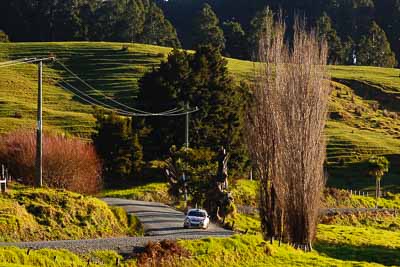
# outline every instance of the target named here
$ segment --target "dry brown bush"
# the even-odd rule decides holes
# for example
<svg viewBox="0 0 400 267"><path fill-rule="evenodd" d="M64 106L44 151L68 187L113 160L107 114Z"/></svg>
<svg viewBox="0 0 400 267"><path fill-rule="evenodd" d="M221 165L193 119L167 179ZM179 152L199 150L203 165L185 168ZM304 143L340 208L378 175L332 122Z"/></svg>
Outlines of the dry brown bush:
<svg viewBox="0 0 400 267"><path fill-rule="evenodd" d="M144 267L147 266L155 267L162 266L177 266L177 259L182 258L182 257L187 258L190 256L190 252L182 247L175 241L165 240L159 242L150 242L145 246L144 251L137 256L137 260L138 266Z"/></svg>
<svg viewBox="0 0 400 267"><path fill-rule="evenodd" d="M92 194L98 192L101 186L101 165L94 148L91 144L75 138L67 138L60 135L56 135L48 133L44 133L43 138L43 177L44 185L56 188L61 188L81 193ZM36 140L36 133L32 130L21 130L0 137L0 162L7 166L12 176L18 179L25 184L33 185L35 174Z"/></svg>
<svg viewBox="0 0 400 267"><path fill-rule="evenodd" d="M294 246L308 251L312 249L311 243L315 237L319 206L325 182L325 175L323 165L325 158L325 150L324 129L327 116L329 96L331 92L329 77L327 69L327 43L318 39L314 31L307 31L304 21L297 20L294 27L293 43L290 45L285 42L286 27L280 15L276 23L272 17L267 18L265 23L267 31L260 41L259 59L261 63L256 74L256 81L253 91L253 102L248 113L248 129L247 133L249 150L261 180L260 207L260 213L263 229L264 237L271 239L275 238L284 239Z"/></svg>

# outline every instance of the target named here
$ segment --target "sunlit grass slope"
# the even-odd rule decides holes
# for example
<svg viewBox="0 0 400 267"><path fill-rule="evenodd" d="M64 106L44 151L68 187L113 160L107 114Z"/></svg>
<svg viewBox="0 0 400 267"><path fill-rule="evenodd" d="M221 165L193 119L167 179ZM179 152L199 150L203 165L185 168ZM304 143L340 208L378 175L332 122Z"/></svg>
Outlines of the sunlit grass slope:
<svg viewBox="0 0 400 267"><path fill-rule="evenodd" d="M396 69L352 66L332 66L330 69L334 84L331 101L331 117L328 123L326 132L328 139L328 164L330 171L331 185L357 189L368 189L374 182L367 178L360 162L372 154L386 155L391 159L392 167L388 176L383 179L383 186L400 189L400 181L396 181L398 172L396 166L400 153L400 121L397 114L400 110L400 71ZM65 43L20 43L0 44L0 60L53 55L81 77L103 93L110 97L129 105L138 107L135 102L138 90L137 82L139 78L166 57L171 50L170 48L139 44L131 44L96 42L69 42ZM67 80L79 89L108 104L115 105L100 93L87 87L62 69L57 63L51 63L45 66L44 85L44 121L45 129L63 131L88 138L94 129L94 120L91 114L92 108L58 86L62 79ZM0 68L0 133L24 127L34 127L37 91L37 67L33 65L21 65L13 67ZM254 72L254 62L229 59L229 68L236 79L251 79Z"/></svg>
<svg viewBox="0 0 400 267"><path fill-rule="evenodd" d="M96 198L84 196L79 194L62 190L44 189L31 189L17 186L12 189L6 194L0 194L0 242L5 241L26 241L47 240L70 239L85 239L105 237L125 236L127 234L135 234L133 231L134 226L122 208L115 208L111 209L106 203Z"/></svg>
<svg viewBox="0 0 400 267"><path fill-rule="evenodd" d="M44 124L47 129L63 130L73 134L88 137L94 128L94 120L91 114L92 108L79 100L70 93L59 86L62 78L89 95L110 105L113 104L103 94L127 104L132 105L137 94L137 81L143 74L161 61L168 54L171 49L146 45L132 44L127 51L122 49L123 44L113 43L18 43L16 44L0 44L0 59L4 61L10 59L54 56L74 72L101 92L100 93L86 86L64 70L56 63L49 62L44 69ZM37 93L37 67L33 64L10 67L0 67L0 132L6 132L23 127L33 127L35 123L35 116Z"/></svg>

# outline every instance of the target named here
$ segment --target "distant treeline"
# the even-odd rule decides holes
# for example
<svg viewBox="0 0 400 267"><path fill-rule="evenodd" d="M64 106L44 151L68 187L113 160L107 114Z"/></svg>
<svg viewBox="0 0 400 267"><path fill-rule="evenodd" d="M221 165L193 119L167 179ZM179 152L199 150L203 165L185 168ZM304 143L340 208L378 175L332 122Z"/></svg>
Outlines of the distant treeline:
<svg viewBox="0 0 400 267"><path fill-rule="evenodd" d="M136 42L176 47L195 48L200 44L212 44L220 47L224 55L244 59L251 59L257 46L257 41L263 28L263 18L269 15L268 7L275 12L282 8L287 25L293 25L295 15L305 16L310 25L318 26L318 34L326 37L329 43L329 63L334 64L349 64L370 65L391 67L396 66L400 58L400 0L236 0L74 0L14 0L12 1L0 1L0 29L6 33L11 41L69 41L74 40Z"/></svg>
<svg viewBox="0 0 400 267"><path fill-rule="evenodd" d="M0 1L0 30L4 30L9 37L11 41L69 41L73 40L104 41L138 42L176 47L180 47L180 43L177 37L175 29L169 21L164 18L163 11L150 0L61 0L15 0L11 1Z"/></svg>
<svg viewBox="0 0 400 267"><path fill-rule="evenodd" d="M156 0L158 5L163 9L166 16L176 28L181 41L185 48L191 48L196 45L193 33L196 21L194 18L205 3L210 5L218 17L222 28L228 23L238 23L247 37L247 41L251 41L254 34L254 19L267 5L274 11L282 9L288 26L292 25L295 15L305 16L310 24L315 25L319 22L321 33L326 35L330 45L330 64L355 64L385 66L391 67L397 64L392 51L396 53L398 62L400 58L400 0L274 0L171 0L167 1L161 0ZM240 53L231 56L249 58L255 46L243 45ZM229 42L229 34L233 31L229 29L224 29L225 39ZM227 43L227 50L233 50ZM250 47L246 55L242 53Z"/></svg>

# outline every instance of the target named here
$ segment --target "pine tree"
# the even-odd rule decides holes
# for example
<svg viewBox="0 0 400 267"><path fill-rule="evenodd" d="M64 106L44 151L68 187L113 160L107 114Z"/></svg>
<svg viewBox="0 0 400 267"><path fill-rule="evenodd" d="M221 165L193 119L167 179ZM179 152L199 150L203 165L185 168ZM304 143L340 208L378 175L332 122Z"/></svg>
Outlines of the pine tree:
<svg viewBox="0 0 400 267"><path fill-rule="evenodd" d="M340 37L337 34L336 30L332 26L332 22L330 17L324 12L322 16L317 20L317 26L318 34L321 38L325 38L328 43L329 52L328 59L328 63L333 64L344 64L344 53Z"/></svg>
<svg viewBox="0 0 400 267"><path fill-rule="evenodd" d="M174 50L169 56L167 62L161 63L160 67L144 75L140 82L140 94L139 101L146 109L156 112L173 108L177 106L182 106L187 103L191 107L199 107L199 111L190 115L190 146L195 148L206 147L216 151L221 146L225 146L235 157L243 153L241 141L242 127L242 114L245 101L242 90L238 87L228 72L227 62L221 55L219 48L211 46L203 46L198 48L195 54L191 54ZM150 134L146 139L148 143L144 145L147 154L145 158L159 158L168 154L169 148L173 145L181 146L184 142L184 116L169 118L146 118L146 123L152 130Z"/></svg>
<svg viewBox="0 0 400 267"><path fill-rule="evenodd" d="M162 62L158 68L145 74L139 81L140 92L139 101L144 107L144 109L154 112L160 112L184 105L188 97L182 98L182 92L191 86L190 78L191 74L190 57L186 52L175 49L170 53L166 62ZM150 117L145 119L145 123L152 129L150 135L144 138L145 158L148 159L160 158L168 153L170 147L174 144L181 145L184 141L184 132L182 128L184 121L183 117L164 118L154 117Z"/></svg>
<svg viewBox="0 0 400 267"><path fill-rule="evenodd" d="M369 29L368 33L366 35L362 36L358 46L357 57L357 64L362 65L366 65L384 67L393 67L397 64L395 54L391 49L390 44L387 39L386 33L382 30L376 22L372 22Z"/></svg>
<svg viewBox="0 0 400 267"><path fill-rule="evenodd" d="M153 3L151 3L146 15L146 19L144 23L144 28L140 40L145 43L172 47L177 48L182 47L179 40L175 29L169 21L165 19L164 15L161 9Z"/></svg>
<svg viewBox="0 0 400 267"><path fill-rule="evenodd" d="M212 9L210 5L204 4L201 10L198 14L195 20L194 31L195 39L195 43L197 46L206 45L211 45L218 48L222 50L225 48L225 42L224 35L222 30L219 26L219 20L217 16Z"/></svg>
<svg viewBox="0 0 400 267"><path fill-rule="evenodd" d="M247 57L246 42L245 32L244 31L240 23L239 23L235 21L227 21L223 23L223 29L226 41L226 45L224 53L226 57L232 57L236 58L243 59Z"/></svg>

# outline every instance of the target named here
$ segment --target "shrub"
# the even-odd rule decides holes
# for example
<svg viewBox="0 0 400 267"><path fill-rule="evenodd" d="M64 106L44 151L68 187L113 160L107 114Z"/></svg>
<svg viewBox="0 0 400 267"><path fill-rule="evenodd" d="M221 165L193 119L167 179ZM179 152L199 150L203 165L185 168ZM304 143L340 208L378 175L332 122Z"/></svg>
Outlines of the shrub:
<svg viewBox="0 0 400 267"><path fill-rule="evenodd" d="M0 30L0 42L7 42L5 43L9 42L9 38L8 36L4 31Z"/></svg>
<svg viewBox="0 0 400 267"><path fill-rule="evenodd" d="M346 207L351 206L351 196L350 192L342 189L330 188L326 188L324 191L323 199L324 207L327 208L335 208Z"/></svg>
<svg viewBox="0 0 400 267"><path fill-rule="evenodd" d="M184 257L187 258L190 256L190 252L184 248L179 245L176 241L164 240L160 242L150 242L144 247L144 252L138 255L138 266L175 266L176 259Z"/></svg>
<svg viewBox="0 0 400 267"><path fill-rule="evenodd" d="M56 135L48 133L44 133L43 138L43 181L46 186L57 188L61 188L82 193L96 193L100 188L101 182L100 178L101 174L101 165L94 148L91 144L85 142L75 138L67 138L60 135ZM36 137L34 131L24 130L8 134L0 137L0 162L6 164L12 176L15 177L25 184L33 184L35 175Z"/></svg>

